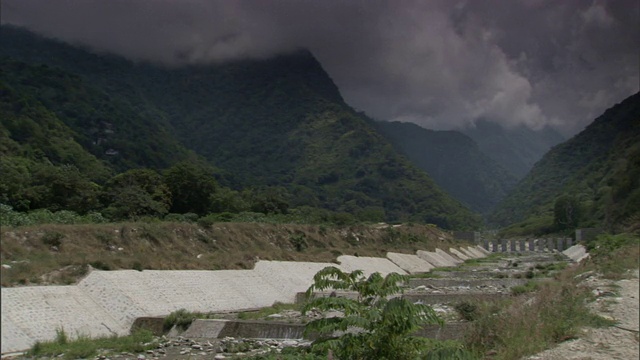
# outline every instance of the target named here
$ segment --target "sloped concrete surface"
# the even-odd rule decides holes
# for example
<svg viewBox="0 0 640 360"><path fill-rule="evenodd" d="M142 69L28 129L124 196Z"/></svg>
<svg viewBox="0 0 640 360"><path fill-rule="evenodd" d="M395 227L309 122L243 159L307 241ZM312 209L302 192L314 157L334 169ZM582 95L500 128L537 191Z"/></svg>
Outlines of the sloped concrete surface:
<svg viewBox="0 0 640 360"><path fill-rule="evenodd" d="M482 253L486 256L490 255L492 253L483 247L479 245L476 245L474 248L478 251Z"/></svg>
<svg viewBox="0 0 640 360"><path fill-rule="evenodd" d="M455 264L459 264L463 262L465 260L460 259L455 257L443 250L436 248L435 250L436 254L440 255L443 258Z"/></svg>
<svg viewBox="0 0 640 360"><path fill-rule="evenodd" d="M429 272L434 266L422 259L417 256L417 255L388 252L386 257L395 264L410 274L423 273Z"/></svg>
<svg viewBox="0 0 640 360"><path fill-rule="evenodd" d="M426 272L437 266L454 266L451 255L446 259L435 252L418 251L418 255L387 253L389 258L359 257L343 255L338 258L340 265L328 263L273 261L259 261L252 270L188 271L161 271L147 270L93 271L76 286L33 286L1 289L2 339L1 350L3 354L26 350L37 341L53 340L57 329L63 329L71 339L79 335L87 335L92 337L127 334L136 318L141 317L163 316L180 309L203 312L242 310L270 306L276 301L294 303L296 293L306 291L313 281L313 276L320 270L328 266L336 266L344 271L362 270L365 276L378 271L384 276L389 273Z"/></svg>
<svg viewBox="0 0 640 360"><path fill-rule="evenodd" d="M450 248L449 250L449 254L450 253L456 257L464 261L464 260L468 260L474 257L469 256L461 251L454 248Z"/></svg>
<svg viewBox="0 0 640 360"><path fill-rule="evenodd" d="M455 263L443 258L438 254L434 252L431 252L419 250L416 252L417 256L433 265L435 267L442 267L455 266Z"/></svg>
<svg viewBox="0 0 640 360"><path fill-rule="evenodd" d="M37 341L53 340L56 336L56 330L64 330L68 336L73 337L79 334L95 337L100 336L109 336L115 334L123 335L128 333L129 327L115 319L90 296L81 289L75 286L45 286L41 287L5 288L1 289L2 313L2 353L23 350Z"/></svg>
<svg viewBox="0 0 640 360"><path fill-rule="evenodd" d="M575 245L563 251L562 253L567 256L574 261L579 262L585 259L589 256L586 249L583 245Z"/></svg>
<svg viewBox="0 0 640 360"><path fill-rule="evenodd" d="M337 259L340 264L341 271L350 272L357 270L363 270L363 275L367 277L373 273L378 271L383 277L390 273L407 274L405 271L389 260L384 258L366 257L359 257L347 255L340 255Z"/></svg>
<svg viewBox="0 0 640 360"><path fill-rule="evenodd" d="M293 303L295 300L296 293L306 291L313 282L314 275L319 271L330 266L338 267L339 265L332 263L296 262L290 261L258 261L253 270L258 273L266 283L279 292L278 301L286 303Z"/></svg>
<svg viewBox="0 0 640 360"><path fill-rule="evenodd" d="M472 258L482 258L486 256L485 254L480 252L474 247L461 247L461 251L462 251L466 254Z"/></svg>
<svg viewBox="0 0 640 360"><path fill-rule="evenodd" d="M32 345L34 341L31 336L26 333L21 327L20 324L16 323L10 318L8 313L3 306L1 313L1 319L0 319L2 328L0 340L2 345L2 353L20 350L27 349ZM3 296L2 302L4 305L4 296ZM4 294L4 291L1 292Z"/></svg>

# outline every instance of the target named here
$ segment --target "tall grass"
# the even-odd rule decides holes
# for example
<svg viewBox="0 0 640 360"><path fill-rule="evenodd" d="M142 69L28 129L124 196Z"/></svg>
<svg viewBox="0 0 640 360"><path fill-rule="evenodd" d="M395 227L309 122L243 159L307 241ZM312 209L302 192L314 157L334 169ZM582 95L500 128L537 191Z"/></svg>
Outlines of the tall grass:
<svg viewBox="0 0 640 360"><path fill-rule="evenodd" d="M153 342L153 336L151 332L147 330L139 330L128 336L116 336L97 338L93 339L85 335L80 335L74 339L70 339L63 329L58 329L56 338L52 341L42 342L36 342L27 353L26 356L35 358L48 357L62 357L65 359L84 359L96 356L99 350L109 349L112 352L143 352L149 349L155 348L157 344Z"/></svg>
<svg viewBox="0 0 640 360"><path fill-rule="evenodd" d="M580 328L610 326L614 322L591 313L586 304L594 299L589 288L579 284L582 277L578 275L587 271L592 271L614 279L626 276L629 269L638 269L640 242L637 235L624 234L615 236L605 235L589 245L591 250L591 259L584 263L564 269L562 265L546 266L545 270L556 271L553 281L533 283L511 289L515 296L500 303L480 304L475 310L475 314L470 314L475 320L466 336L466 344L479 354L494 353L492 359L497 360L518 359L541 351L563 341L576 337Z"/></svg>
<svg viewBox="0 0 640 360"><path fill-rule="evenodd" d="M586 306L586 301L590 296L589 289L578 287L574 283L565 279L558 282L547 282L539 284L539 290L531 295L526 295L515 297L500 304L483 305L479 307L476 319L467 335L468 346L479 353L485 353L491 351L495 353L493 359L499 360L516 359L541 351L557 343L576 337L580 328L584 326L609 326L612 322L591 313Z"/></svg>
<svg viewBox="0 0 640 360"><path fill-rule="evenodd" d="M605 234L599 236L593 241L586 244L590 254L590 258L585 263L583 268L599 271L605 278L614 279L619 279L628 276L627 270L632 269L636 269L640 267L640 236L637 234L626 234L611 235Z"/></svg>

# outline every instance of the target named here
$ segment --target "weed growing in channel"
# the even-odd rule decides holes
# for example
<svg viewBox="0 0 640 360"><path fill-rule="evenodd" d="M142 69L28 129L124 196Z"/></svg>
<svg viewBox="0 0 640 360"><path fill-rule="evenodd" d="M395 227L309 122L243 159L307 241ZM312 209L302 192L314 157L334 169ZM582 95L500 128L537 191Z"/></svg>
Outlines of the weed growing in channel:
<svg viewBox="0 0 640 360"><path fill-rule="evenodd" d="M152 342L153 336L151 332L147 330L139 330L128 336L115 336L98 338L92 339L85 335L80 334L74 339L70 339L63 328L56 330L56 337L53 341L43 342L36 342L26 354L29 357L39 358L44 357L61 357L65 359L86 359L96 356L101 349L110 349L111 352L143 352L158 346Z"/></svg>
<svg viewBox="0 0 640 360"><path fill-rule="evenodd" d="M479 353L494 352L494 360L518 359L545 349L555 344L576 337L579 328L586 326L598 327L611 325L612 322L591 313L586 305L591 296L589 289L578 287L572 276L559 276L556 281L538 283L530 282L523 286L513 288L512 293L522 295L497 303L480 305L476 320L472 324L466 338L467 346Z"/></svg>

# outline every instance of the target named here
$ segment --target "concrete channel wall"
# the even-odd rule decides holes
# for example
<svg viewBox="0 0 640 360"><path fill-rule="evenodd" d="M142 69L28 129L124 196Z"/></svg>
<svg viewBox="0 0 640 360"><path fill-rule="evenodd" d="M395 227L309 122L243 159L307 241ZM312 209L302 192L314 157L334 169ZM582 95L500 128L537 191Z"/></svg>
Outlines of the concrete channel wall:
<svg viewBox="0 0 640 360"><path fill-rule="evenodd" d="M37 341L53 340L60 329L64 329L69 337L74 338L81 334L93 337L128 334L135 319L143 317L163 316L180 309L202 312L229 311L244 310L270 306L276 302L293 303L296 299L296 294L305 291L312 284L314 275L320 270L328 266L335 266L344 271L363 270L366 276L377 271L384 275L391 272L404 273L428 272L435 267L454 266L461 261L453 255L457 252L472 257L486 256L488 251L479 247L471 247L445 250L438 249L434 252L419 251L415 254L388 253L386 258L340 256L337 260L340 264L328 263L274 261L258 261L253 270L187 271L124 270L114 271L93 271L76 285L64 286L38 286L1 288L1 350L3 354L26 350Z"/></svg>
<svg viewBox="0 0 640 360"><path fill-rule="evenodd" d="M490 252L529 252L533 251L538 252L551 252L556 250L561 252L573 246L573 240L570 238L536 238L534 239L496 239L492 240L486 239L481 239L480 244L484 249Z"/></svg>

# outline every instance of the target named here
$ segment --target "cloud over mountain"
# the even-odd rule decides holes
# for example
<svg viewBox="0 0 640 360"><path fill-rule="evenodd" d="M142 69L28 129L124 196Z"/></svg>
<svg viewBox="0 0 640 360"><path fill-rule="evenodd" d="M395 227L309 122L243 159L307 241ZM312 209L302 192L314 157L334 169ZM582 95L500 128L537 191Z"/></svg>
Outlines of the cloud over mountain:
<svg viewBox="0 0 640 360"><path fill-rule="evenodd" d="M636 0L584 1L580 0L458 1L435 0L425 1L296 1L292 0L238 1L182 0L98 0L76 1L52 0L5 0L2 5L3 22L24 26L46 35L90 46L97 50L114 52L136 60L149 60L168 64L217 62L247 57L264 57L301 47L310 48L339 86L348 103L379 119L409 121L431 128L449 129L472 124L477 118L487 118L505 125L523 124L536 129L550 124L569 135L577 132L605 109L638 90L640 79L638 67L640 35L638 24L639 5Z"/></svg>

